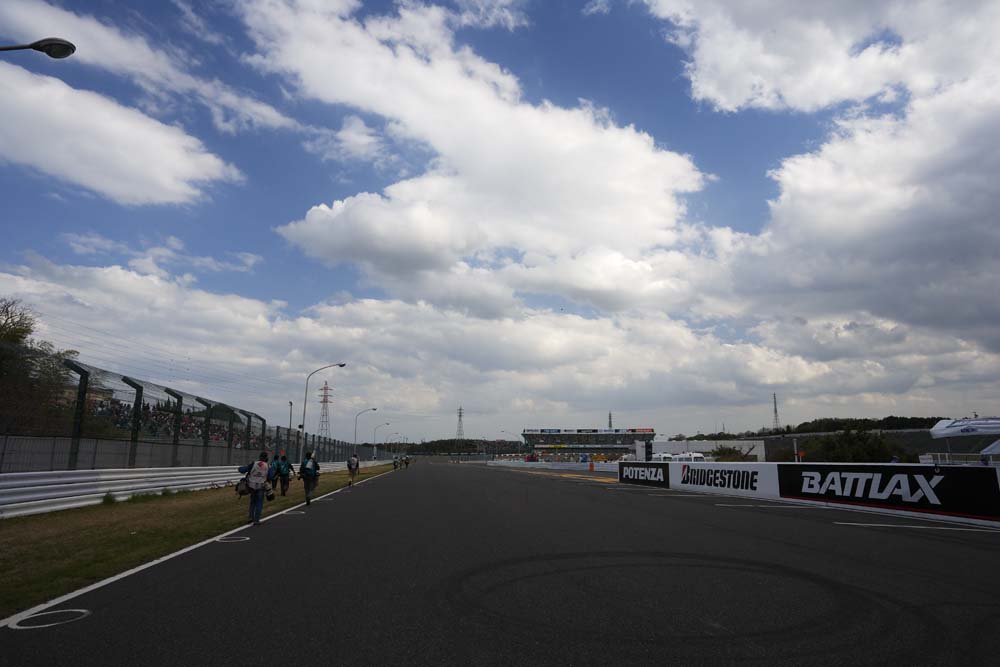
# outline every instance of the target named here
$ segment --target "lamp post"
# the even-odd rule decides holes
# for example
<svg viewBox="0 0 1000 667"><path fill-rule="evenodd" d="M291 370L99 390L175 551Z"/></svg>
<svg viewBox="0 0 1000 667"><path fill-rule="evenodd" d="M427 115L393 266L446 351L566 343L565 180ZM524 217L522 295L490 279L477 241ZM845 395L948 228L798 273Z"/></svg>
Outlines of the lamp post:
<svg viewBox="0 0 1000 667"><path fill-rule="evenodd" d="M35 50L44 53L50 57L56 59L63 59L73 54L76 49L75 45L68 41L60 38L45 38L29 44L5 46L0 46L0 51L31 50Z"/></svg>
<svg viewBox="0 0 1000 667"><path fill-rule="evenodd" d="M387 422L382 424L375 426L373 430L373 446L374 458L377 458L377 429L391 424Z"/></svg>
<svg viewBox="0 0 1000 667"><path fill-rule="evenodd" d="M354 441L353 439L354 447L354 452L356 455L357 449L357 433L358 417L362 414L369 411L376 411L378 408L372 407L363 410L357 413L355 417L354 428Z"/></svg>
<svg viewBox="0 0 1000 667"><path fill-rule="evenodd" d="M402 436L399 432L395 432L389 436L394 438L392 442L392 450L394 454L398 454L399 447L398 446L399 442L398 439L394 439L398 436Z"/></svg>
<svg viewBox="0 0 1000 667"><path fill-rule="evenodd" d="M303 407L302 423L300 425L300 429L304 432L306 421L306 410L308 403L308 386L310 378L316 373L323 370L334 367L345 367L347 362L342 362L324 366L319 368L308 374L305 383L305 393Z"/></svg>

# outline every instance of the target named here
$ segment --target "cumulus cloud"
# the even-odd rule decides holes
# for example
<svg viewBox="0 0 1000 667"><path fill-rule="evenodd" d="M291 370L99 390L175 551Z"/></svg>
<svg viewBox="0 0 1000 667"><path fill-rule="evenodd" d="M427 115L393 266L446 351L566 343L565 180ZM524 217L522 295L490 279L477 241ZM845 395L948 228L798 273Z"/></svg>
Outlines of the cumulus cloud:
<svg viewBox="0 0 1000 667"><path fill-rule="evenodd" d="M448 283L465 265L476 267L512 247L540 258L586 257L594 247L630 254L677 243L685 232L678 224L684 210L682 194L700 189L705 178L688 157L659 148L651 136L634 128L615 125L607 111L584 102L574 108L523 102L516 77L454 43L447 12L437 7L402 5L396 15L354 19L349 6L338 12L317 10L308 5L253 3L243 7L244 17L260 50L253 60L262 69L280 73L296 84L298 95L332 104L344 104L387 119L396 135L424 145L434 157L424 174L388 185L381 193L362 193L312 208L303 219L279 228L279 233L306 253L329 263L358 262L381 286L412 285L417 271L436 271L424 281ZM482 292L507 301L509 288Z"/></svg>
<svg viewBox="0 0 1000 667"><path fill-rule="evenodd" d="M1000 21L1000 7L988 0L967 2L959 9L948 3L914 3L901 0L873 3L859 0L831 3L803 3L792 0L770 0L752 3L738 3L716 0L644 0L652 14L671 23L670 39L690 52L691 58L688 68L694 98L707 101L720 110L731 111L746 107L811 111L843 102L856 102L882 95L893 96L895 86L902 86L919 96L963 79L976 70L991 68L998 47L993 37Z"/></svg>
<svg viewBox="0 0 1000 667"><path fill-rule="evenodd" d="M130 33L85 14L80 14L36 0L5 0L0 6L0 28L6 36L26 41L37 39L38 26L44 26L52 34L71 35L79 47L71 61L104 70L130 79L149 96L145 106L153 112L169 99L194 100L208 109L215 125L219 130L230 133L255 128L297 128L299 124L270 105L235 89L221 81L203 78L191 73L180 52L170 52L153 47L141 34ZM182 2L179 7L188 6ZM198 18L191 12L190 17Z"/></svg>
<svg viewBox="0 0 1000 667"><path fill-rule="evenodd" d="M205 197L205 187L215 183L238 183L244 178L239 170L208 151L200 141L177 127L167 125L94 92L75 89L55 78L34 74L13 65L0 62L0 113L5 121L0 126L0 158L35 169L127 205L189 203Z"/></svg>
<svg viewBox="0 0 1000 667"><path fill-rule="evenodd" d="M1000 396L997 380L1000 359L971 345L932 339L883 321L807 324L796 322L758 332L760 341L730 343L662 314L590 319L571 314L524 308L517 316L489 320L422 303L369 299L317 304L301 314L288 314L282 304L197 289L179 277L146 273L115 265L100 267L57 265L35 256L30 263L0 272L0 293L21 297L41 313L42 337L79 350L84 361L256 411L273 421L287 417L287 397L299 395L302 375L332 358L349 360L330 380L335 389L334 430L339 437L350 437L350 414L373 404L404 433L417 437L445 437L454 429L453 410L461 403L474 415L467 424L481 434L534 425L599 424L610 408L630 425L655 425L662 433L697 429L706 415L727 415L732 426L760 411L761 395L792 395L786 419L800 414L795 402L877 414L883 410L959 411L970 389L985 401ZM828 346L845 336L861 340L881 356L831 354L827 360L815 360L815 345ZM803 330L799 352L783 350L796 327ZM128 342L95 335L109 330ZM858 406L859 395L871 405Z"/></svg>

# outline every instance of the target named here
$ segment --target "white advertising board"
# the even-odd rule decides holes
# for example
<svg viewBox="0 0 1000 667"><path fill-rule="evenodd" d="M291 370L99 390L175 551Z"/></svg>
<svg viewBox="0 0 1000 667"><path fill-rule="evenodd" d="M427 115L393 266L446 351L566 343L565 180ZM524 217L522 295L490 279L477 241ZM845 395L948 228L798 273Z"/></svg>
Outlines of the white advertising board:
<svg viewBox="0 0 1000 667"><path fill-rule="evenodd" d="M676 490L685 490L754 497L779 498L779 488L777 466L773 464L739 463L685 463L672 462L669 466L670 488Z"/></svg>

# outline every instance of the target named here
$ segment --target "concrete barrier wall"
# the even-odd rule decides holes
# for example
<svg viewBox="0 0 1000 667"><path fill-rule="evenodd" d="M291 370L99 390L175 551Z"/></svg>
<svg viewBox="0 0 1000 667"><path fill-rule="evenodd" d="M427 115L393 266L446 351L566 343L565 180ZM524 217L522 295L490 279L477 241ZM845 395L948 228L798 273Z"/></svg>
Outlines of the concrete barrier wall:
<svg viewBox="0 0 1000 667"><path fill-rule="evenodd" d="M106 494L110 493L119 501L136 494L183 490L196 490L233 485L244 476L233 466L202 468L162 468L83 470L0 474L0 519L61 510L101 503ZM320 462L320 472L346 470L346 462ZM370 467L392 462L388 461L361 461L361 467Z"/></svg>
<svg viewBox="0 0 1000 667"><path fill-rule="evenodd" d="M619 467L619 482L656 486L680 490L843 507L881 513L928 517L943 520L994 526L1000 526L1000 470L986 466L950 466L883 464L841 464L831 463L809 464L746 463L620 462Z"/></svg>

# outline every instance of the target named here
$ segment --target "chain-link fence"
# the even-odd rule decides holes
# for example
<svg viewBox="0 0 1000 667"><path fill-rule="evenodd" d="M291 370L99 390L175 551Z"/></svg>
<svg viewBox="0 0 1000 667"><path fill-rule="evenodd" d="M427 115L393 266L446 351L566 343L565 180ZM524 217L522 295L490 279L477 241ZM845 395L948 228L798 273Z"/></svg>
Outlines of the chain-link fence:
<svg viewBox="0 0 1000 667"><path fill-rule="evenodd" d="M267 424L265 419L250 411L75 361L67 355L30 354L7 346L0 356L0 472L119 468L198 467L245 464L262 451L300 461L306 451L313 451L318 461L345 460L354 449L352 444ZM357 450L362 459L372 457L371 447L363 446Z"/></svg>

